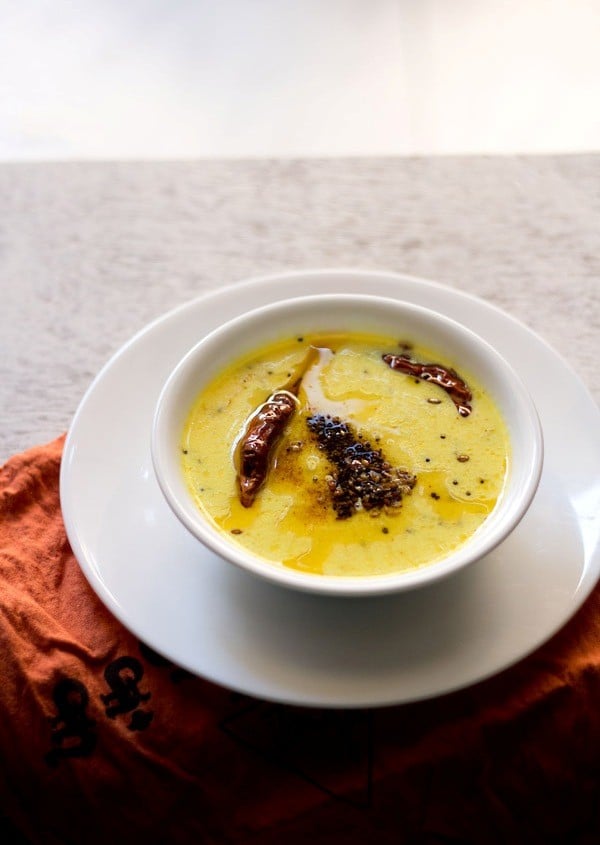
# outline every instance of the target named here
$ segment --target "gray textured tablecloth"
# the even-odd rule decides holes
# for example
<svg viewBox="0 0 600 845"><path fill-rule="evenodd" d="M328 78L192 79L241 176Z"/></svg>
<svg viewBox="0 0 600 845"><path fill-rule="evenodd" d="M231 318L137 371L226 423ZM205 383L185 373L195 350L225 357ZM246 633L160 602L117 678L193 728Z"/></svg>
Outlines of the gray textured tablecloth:
<svg viewBox="0 0 600 845"><path fill-rule="evenodd" d="M577 370L598 402L600 395L600 155L579 156L350 159L275 161L212 161L165 163L96 163L6 164L0 166L0 288L1 294L0 459L65 431L89 382L109 356L151 319L203 292L245 277L282 270L335 266L389 269L432 279L476 294L502 307L545 337Z"/></svg>

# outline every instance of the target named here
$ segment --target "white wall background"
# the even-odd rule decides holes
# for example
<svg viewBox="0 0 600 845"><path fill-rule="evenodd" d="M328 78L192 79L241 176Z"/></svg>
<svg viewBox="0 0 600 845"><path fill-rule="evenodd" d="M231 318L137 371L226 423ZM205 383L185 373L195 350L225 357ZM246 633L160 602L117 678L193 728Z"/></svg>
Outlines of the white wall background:
<svg viewBox="0 0 600 845"><path fill-rule="evenodd" d="M438 153L587 151L600 149L600 0L78 0L0 0L0 159L121 158Z"/></svg>

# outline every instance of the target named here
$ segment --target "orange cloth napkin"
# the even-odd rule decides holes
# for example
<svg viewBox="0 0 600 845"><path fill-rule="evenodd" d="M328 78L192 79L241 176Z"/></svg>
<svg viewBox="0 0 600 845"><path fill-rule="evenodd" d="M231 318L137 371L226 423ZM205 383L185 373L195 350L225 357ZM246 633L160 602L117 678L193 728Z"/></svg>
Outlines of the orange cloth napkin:
<svg viewBox="0 0 600 845"><path fill-rule="evenodd" d="M548 644L507 672L467 690L423 703L370 711L314 710L271 704L235 694L190 675L160 657L121 626L95 596L81 572L66 539L59 503L58 482L62 439L12 458L0 471L0 811L34 843L89 845L112 843L180 843L341 844L484 843L598 843L600 839L600 591L596 590L576 617Z"/></svg>

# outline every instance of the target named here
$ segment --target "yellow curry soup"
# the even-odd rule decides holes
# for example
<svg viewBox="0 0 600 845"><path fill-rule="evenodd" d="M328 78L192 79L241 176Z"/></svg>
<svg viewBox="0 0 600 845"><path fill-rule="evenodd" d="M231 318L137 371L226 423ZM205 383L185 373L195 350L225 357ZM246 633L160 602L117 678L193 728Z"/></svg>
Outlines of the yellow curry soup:
<svg viewBox="0 0 600 845"><path fill-rule="evenodd" d="M181 437L182 467L187 484L200 510L233 542L278 565L312 573L342 576L375 575L413 569L436 561L465 544L492 511L503 489L511 456L507 428L491 397L465 372L460 372L472 395L470 414L462 416L450 394L435 383L394 370L382 360L382 354L399 352L414 361L439 362L451 369L454 364L436 351L418 346L399 345L398 338L351 334L297 337L271 344L231 364L202 389L191 408ZM269 457L269 473L249 507L240 502L237 450L252 417L274 393L289 388L297 374L301 374L294 409ZM360 478L381 477L381 466L392 468L383 475L401 479L402 500L368 509L360 498L355 501L335 500L340 472L318 435L331 429L334 420L346 443L352 437L360 455L367 454L378 466L365 465Z"/></svg>

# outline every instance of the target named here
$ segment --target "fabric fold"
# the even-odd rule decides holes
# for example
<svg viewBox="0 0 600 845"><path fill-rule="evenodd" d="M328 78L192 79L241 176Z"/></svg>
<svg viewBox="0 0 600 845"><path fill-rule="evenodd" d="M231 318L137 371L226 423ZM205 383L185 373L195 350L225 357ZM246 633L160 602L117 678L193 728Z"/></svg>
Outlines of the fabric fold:
<svg viewBox="0 0 600 845"><path fill-rule="evenodd" d="M34 843L104 843L108 840L132 843L339 843L503 843L592 842L600 839L600 714L600 590L596 588L582 609L551 641L511 669L474 687L429 701L371 711L312 710L262 702L219 687L177 667L138 640L111 615L89 586L68 544L61 515L58 484L64 437L11 458L0 470L0 811Z"/></svg>

